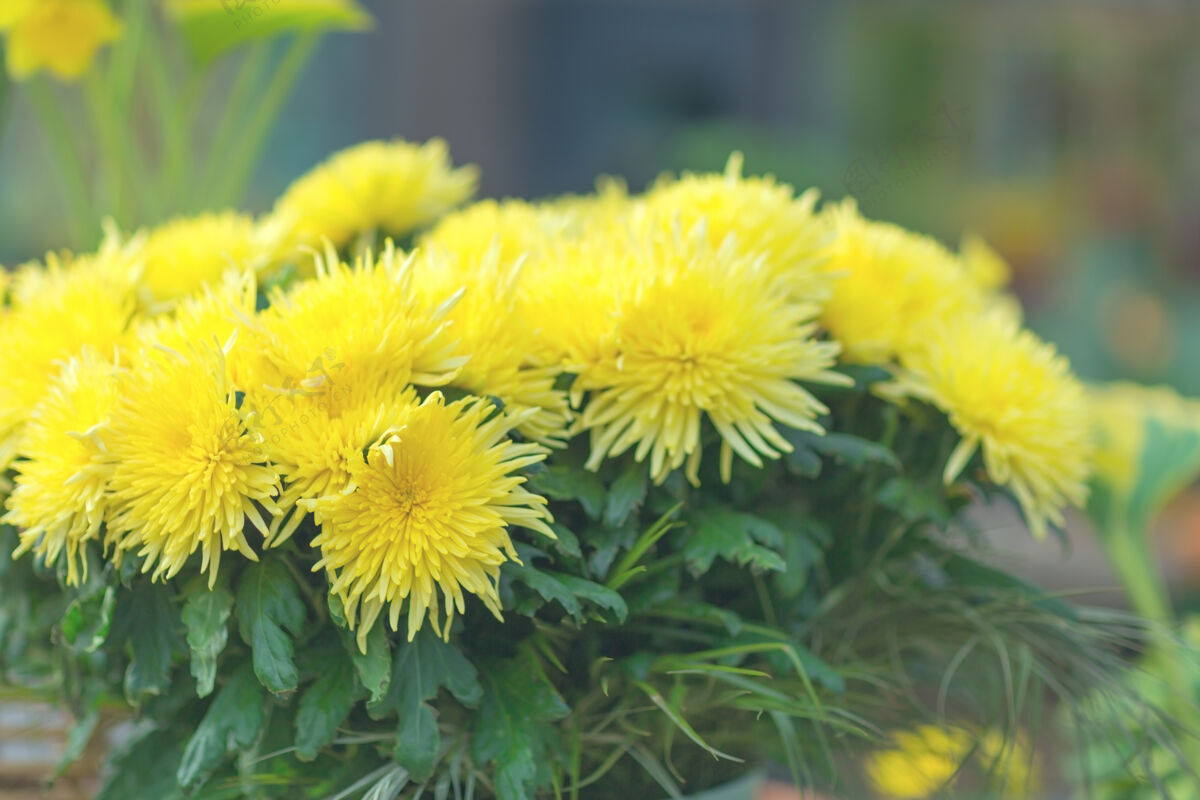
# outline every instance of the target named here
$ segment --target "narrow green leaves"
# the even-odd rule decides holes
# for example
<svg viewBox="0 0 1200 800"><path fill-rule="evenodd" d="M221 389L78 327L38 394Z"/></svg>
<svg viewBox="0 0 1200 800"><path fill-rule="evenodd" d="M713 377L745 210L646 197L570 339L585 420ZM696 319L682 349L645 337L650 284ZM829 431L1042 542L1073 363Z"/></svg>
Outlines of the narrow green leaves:
<svg viewBox="0 0 1200 800"><path fill-rule="evenodd" d="M227 623L231 613L234 598L222 580L210 591L205 580L197 578L185 588L182 618L186 632L186 640L191 653L191 673L197 682L197 696L207 697L213 690L216 674L218 657L226 645L228 634Z"/></svg>
<svg viewBox="0 0 1200 800"><path fill-rule="evenodd" d="M262 684L274 693L288 692L296 688L298 681L292 637L300 633L305 620L305 608L298 590L287 568L282 561L275 558L265 558L262 562L252 565L243 573L238 590L236 614L240 636L252 648L254 671Z"/></svg>

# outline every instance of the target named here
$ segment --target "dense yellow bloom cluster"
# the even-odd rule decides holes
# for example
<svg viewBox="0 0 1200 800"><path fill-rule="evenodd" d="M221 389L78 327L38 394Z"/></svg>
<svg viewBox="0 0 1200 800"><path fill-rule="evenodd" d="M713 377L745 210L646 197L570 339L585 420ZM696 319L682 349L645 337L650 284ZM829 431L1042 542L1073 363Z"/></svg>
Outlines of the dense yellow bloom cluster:
<svg viewBox="0 0 1200 800"><path fill-rule="evenodd" d="M1078 386L1061 357L1024 330L1002 290L1006 267L983 243L968 238L957 255L926 237L861 218L852 203L816 209L816 198L769 178L745 177L737 156L723 173L665 178L639 196L610 181L593 195L540 202L484 201L453 212L474 191L475 171L452 166L443 142L372 142L343 151L296 182L261 222L232 212L177 220L127 240L111 234L96 254L51 257L17 271L0 317L0 465L14 473L5 519L20 529L20 548L64 569L71 584L83 577L83 548L97 540L110 560L133 559L156 579L172 578L190 563L214 581L223 554L234 551L248 558L292 540L312 549L361 636L385 610L394 629L404 615L410 637L428 620L444 633L471 593L499 618L498 570L516 556L513 527L552 537L545 500L525 488L524 470L576 436L589 438L591 470L627 452L659 483L676 471L699 485L705 441L717 442L714 470L722 481L790 451L797 430L820 436L831 421L814 387L849 383L837 362L883 365L895 374L886 396L940 408L963 439L946 466L946 480L955 481L980 450L984 472L1016 495L1035 533L1083 498L1089 451ZM418 247L369 246L379 235L412 235ZM308 515L318 529L296 536Z"/></svg>

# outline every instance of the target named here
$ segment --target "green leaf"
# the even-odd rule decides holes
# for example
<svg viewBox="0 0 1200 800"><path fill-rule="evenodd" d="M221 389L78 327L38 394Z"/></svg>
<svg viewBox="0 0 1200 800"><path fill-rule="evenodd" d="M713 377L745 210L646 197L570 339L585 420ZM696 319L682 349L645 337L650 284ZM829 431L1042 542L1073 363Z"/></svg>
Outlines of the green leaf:
<svg viewBox="0 0 1200 800"><path fill-rule="evenodd" d="M578 538L575 533L562 524L556 522L550 526L556 536L554 545L557 550L564 555L573 558L580 558L582 554Z"/></svg>
<svg viewBox="0 0 1200 800"><path fill-rule="evenodd" d="M264 696L250 664L244 663L231 674L229 680L218 692L187 744L177 771L177 781L186 788L197 784L231 751L251 747L262 731L265 719L264 708Z"/></svg>
<svg viewBox="0 0 1200 800"><path fill-rule="evenodd" d="M191 673L197 681L197 695L202 698L208 696L213 690L217 669L217 660L226 645L228 634L227 623L231 613L234 598L222 579L210 591L205 580L197 578L185 588L182 618L186 632L186 640L191 652Z"/></svg>
<svg viewBox="0 0 1200 800"><path fill-rule="evenodd" d="M341 600L333 595L329 595L328 602L331 618L338 629L343 646L349 655L360 681L370 694L368 706L377 706L385 697L391 680L392 670L392 653L385 625L382 617L373 625L366 638L366 653L362 652L358 646L355 634L347 626Z"/></svg>
<svg viewBox="0 0 1200 800"><path fill-rule="evenodd" d="M551 722L567 715L570 710L532 656L525 652L515 659L490 662L481 672L486 690L472 741L472 753L477 762L492 762L495 766L497 800L526 800L533 796L534 785L539 782L539 765L545 770L547 750L558 734Z"/></svg>
<svg viewBox="0 0 1200 800"><path fill-rule="evenodd" d="M402 642L397 646L393 659L393 675L387 696L371 713L378 718L394 710L400 719L393 757L418 780L424 780L431 772L441 743L434 711L428 704L444 686L464 705L475 706L481 701L483 692L476 670L456 646L440 639L429 627L424 627L411 642Z"/></svg>
<svg viewBox="0 0 1200 800"><path fill-rule="evenodd" d="M363 30L372 26L371 17L353 0L308 0L304 3L284 2L262 2L254 0L168 0L166 10L180 25L193 56L201 63L207 63L225 51L248 42L273 38L294 31Z"/></svg>
<svg viewBox="0 0 1200 800"><path fill-rule="evenodd" d="M1016 577L959 554L949 553L941 565L943 573L960 586L977 591L981 594L991 591L1007 592L1022 596L1032 605L1074 624L1080 624L1081 620L1078 612L1070 602L1054 596Z"/></svg>
<svg viewBox="0 0 1200 800"><path fill-rule="evenodd" d="M530 477L531 486L536 492L556 500L579 502L588 516L593 519L599 519L605 510L607 493L602 481L597 474L584 468L562 464L554 464Z"/></svg>
<svg viewBox="0 0 1200 800"><path fill-rule="evenodd" d="M183 796L177 784L176 773L182 756L184 743L182 726L176 725L163 728L143 723L115 752L107 761L107 776L94 800L129 800L133 798L152 798L156 800L174 800Z"/></svg>
<svg viewBox="0 0 1200 800"><path fill-rule="evenodd" d="M764 519L723 506L713 506L692 515L689 528L684 537L683 555L691 571L697 575L707 573L716 557L757 570L782 571L786 565L779 552L783 545L783 535L776 526Z"/></svg>
<svg viewBox="0 0 1200 800"><path fill-rule="evenodd" d="M556 574L555 576L571 593L613 613L619 622L624 622L628 614L628 607L622 596L617 592L598 583L575 576L566 574Z"/></svg>
<svg viewBox="0 0 1200 800"><path fill-rule="evenodd" d="M321 660L321 666L316 680L301 696L295 721L296 733L295 741L297 756L300 760L307 761L315 759L321 749L329 745L335 737L337 729L349 715L359 696L359 686L355 680L353 665L349 656L336 640L329 640L333 647L326 650Z"/></svg>
<svg viewBox="0 0 1200 800"><path fill-rule="evenodd" d="M503 569L512 579L528 586L545 602L558 602L567 613L578 622L583 622L585 617L581 598L614 613L622 622L629 612L624 600L618 593L600 584L571 575L539 569L535 567L509 562ZM532 616L543 606L535 600L519 603L516 608L518 612Z"/></svg>
<svg viewBox="0 0 1200 800"><path fill-rule="evenodd" d="M55 770L54 777L61 777L82 755L92 737L99 721L99 714L96 708L92 708L74 724L68 734L64 749Z"/></svg>
<svg viewBox="0 0 1200 800"><path fill-rule="evenodd" d="M628 517L644 502L648 488L648 472L645 464L631 461L612 484L608 491L603 515L605 524L611 526L619 526L625 523Z"/></svg>
<svg viewBox="0 0 1200 800"><path fill-rule="evenodd" d="M116 587L109 585L101 595L84 600L80 598L73 600L64 614L60 627L65 643L74 650L89 653L96 651L107 640L111 625L116 598Z"/></svg>
<svg viewBox="0 0 1200 800"><path fill-rule="evenodd" d="M800 520L784 533L783 557L787 568L775 576L775 583L780 592L787 597L798 597L807 585L810 572L824 557L824 546L828 539L828 530L817 520L808 518Z"/></svg>
<svg viewBox="0 0 1200 800"><path fill-rule="evenodd" d="M952 514L946 499L943 484L935 477L933 481L919 483L906 477L896 476L884 483L876 493L876 498L880 504L894 511L909 523L930 522L943 529L949 524Z"/></svg>
<svg viewBox="0 0 1200 800"><path fill-rule="evenodd" d="M806 448L829 457L853 469L859 469L869 463L875 463L899 470L901 462L891 450L878 442L841 432L831 432L821 435L810 432L784 429L785 437L797 448Z"/></svg>
<svg viewBox="0 0 1200 800"><path fill-rule="evenodd" d="M143 694L160 694L169 687L172 654L181 640L176 630L177 618L173 602L173 589L168 585L143 581L136 581L129 591L120 595L113 616L118 640L123 637L129 646L131 658L124 680L125 693L131 702L137 703Z"/></svg>
<svg viewBox="0 0 1200 800"><path fill-rule="evenodd" d="M254 671L264 686L274 693L288 692L296 688L298 681L292 638L287 634L299 635L305 620L305 608L298 590L285 564L279 558L265 558L260 563L250 565L243 574L238 590L236 608L239 632L242 638L252 649Z"/></svg>

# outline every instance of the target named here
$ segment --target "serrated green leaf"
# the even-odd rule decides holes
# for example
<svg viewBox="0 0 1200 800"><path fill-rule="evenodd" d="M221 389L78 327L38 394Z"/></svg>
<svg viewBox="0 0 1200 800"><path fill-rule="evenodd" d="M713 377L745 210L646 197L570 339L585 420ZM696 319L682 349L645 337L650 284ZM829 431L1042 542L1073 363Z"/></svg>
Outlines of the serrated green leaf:
<svg viewBox="0 0 1200 800"><path fill-rule="evenodd" d="M234 598L222 579L210 590L205 579L196 579L185 588L182 618L186 632L186 640L191 653L191 672L197 683L197 695L202 698L208 696L213 690L217 669L217 660L227 643L228 631L227 625L232 609Z"/></svg>
<svg viewBox="0 0 1200 800"><path fill-rule="evenodd" d="M393 674L387 695L370 713L378 718L395 711L399 718L396 746L393 754L397 761L421 781L428 776L440 745L440 741L435 718L427 702L434 699L443 686L464 705L476 706L482 698L482 688L479 683L477 671L456 646L441 639L427 626L420 631L412 641L398 644L393 655Z"/></svg>
<svg viewBox="0 0 1200 800"><path fill-rule="evenodd" d="M275 694L294 690L298 682L292 637L300 634L306 617L305 608L298 590L286 566L279 559L270 557L249 566L242 575L237 594L236 614L240 636L252 650L254 671L264 686Z"/></svg>
<svg viewBox="0 0 1200 800"><path fill-rule="evenodd" d="M575 533L562 524L556 522L550 525L556 536L554 543L554 547L561 553L566 556L573 558L580 558L582 554L578 538Z"/></svg>
<svg viewBox="0 0 1200 800"><path fill-rule="evenodd" d="M583 598L604 609L613 612L619 622L623 622L628 614L628 608L626 602L619 593L600 584L568 574L556 574L555 577L573 594L578 598Z"/></svg>
<svg viewBox="0 0 1200 800"><path fill-rule="evenodd" d="M80 598L73 600L67 609L60 624L60 629L67 645L75 650L88 653L93 652L106 642L109 634L116 601L116 587L109 585L101 595L84 600Z"/></svg>
<svg viewBox="0 0 1200 800"><path fill-rule="evenodd" d="M599 519L604 512L606 501L606 489L598 475L584 468L562 464L554 464L530 477L531 487L540 494L556 500L579 502L588 516L593 519Z"/></svg>
<svg viewBox="0 0 1200 800"><path fill-rule="evenodd" d="M334 646L323 651L320 670L315 681L301 695L295 722L296 735L295 742L297 756L300 760L307 761L316 758L320 750L330 744L335 737L337 729L346 719L359 697L359 685L355 682L354 668L349 656L335 639L328 642Z"/></svg>
<svg viewBox="0 0 1200 800"><path fill-rule="evenodd" d="M947 502L941 481L919 483L903 476L896 476L885 482L877 491L875 497L880 504L894 511L907 521L913 523L929 521L942 528L948 525L952 516L952 512Z"/></svg>
<svg viewBox="0 0 1200 800"><path fill-rule="evenodd" d="M612 484L608 491L603 516L606 525L617 526L623 525L630 515L644 502L648 488L648 472L645 464L631 461Z"/></svg>
<svg viewBox="0 0 1200 800"><path fill-rule="evenodd" d="M528 800L539 777L539 763L544 767L547 745L558 734L550 723L567 715L570 709L546 677L534 658L526 652L514 659L490 662L481 673L486 688L472 741L472 754L478 763L491 762L495 765L495 780L498 800Z"/></svg>
<svg viewBox="0 0 1200 800"><path fill-rule="evenodd" d="M713 506L695 513L684 538L683 556L692 572L698 575L707 572L716 558L760 570L782 571L786 565L780 554L783 544L783 535L775 525L764 519L723 506Z"/></svg>
<svg viewBox="0 0 1200 800"><path fill-rule="evenodd" d="M179 784L185 787L193 786L205 777L230 752L251 747L262 731L264 722L264 695L251 665L244 663L232 673L228 682L219 690L186 746L176 774Z"/></svg>
<svg viewBox="0 0 1200 800"><path fill-rule="evenodd" d="M829 457L853 469L859 469L869 463L875 463L895 469L900 469L900 461L891 450L878 442L841 432L830 432L820 435L807 431L784 429L785 437L798 449L808 449Z"/></svg>
<svg viewBox="0 0 1200 800"><path fill-rule="evenodd" d="M545 602L558 602L567 614L579 620L581 613L581 607L573 592L556 575L525 565L510 562L504 565L504 570L512 579L529 587ZM526 603L518 607L519 612L531 615L541 606L536 601L532 604Z"/></svg>
<svg viewBox="0 0 1200 800"><path fill-rule="evenodd" d="M135 704L143 694L160 694L169 687L172 654L180 640L176 627L178 620L173 603L173 591L170 586L142 580L134 583L130 591L120 594L113 614L114 624L129 646L131 661L126 671L124 686L127 697Z"/></svg>
<svg viewBox="0 0 1200 800"><path fill-rule="evenodd" d="M371 17L353 0L309 0L303 3L268 3L251 0L168 0L166 10L180 25L193 56L201 63L206 63L228 50L248 42L272 38L294 31L363 30L371 26Z"/></svg>

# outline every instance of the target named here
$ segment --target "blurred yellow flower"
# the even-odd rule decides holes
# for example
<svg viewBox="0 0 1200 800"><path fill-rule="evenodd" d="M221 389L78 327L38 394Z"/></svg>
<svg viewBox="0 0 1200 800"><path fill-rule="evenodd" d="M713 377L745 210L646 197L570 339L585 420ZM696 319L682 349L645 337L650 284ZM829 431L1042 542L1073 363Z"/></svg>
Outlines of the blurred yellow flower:
<svg viewBox="0 0 1200 800"><path fill-rule="evenodd" d="M359 234L381 233L392 236L402 236L429 225L471 196L475 190L478 171L473 167L453 168L445 141L434 139L422 145L401 141L369 141L338 152L292 184L276 204L274 215L290 232L291 247L320 246L323 240L329 240L337 249L346 246Z"/></svg>
<svg viewBox="0 0 1200 800"><path fill-rule="evenodd" d="M448 637L454 614L464 612L464 590L479 597L498 620L502 618L497 586L501 563L518 559L508 532L509 525L528 528L553 538L545 499L526 490L518 471L545 458L546 451L534 443L514 444L504 436L518 419L496 412L492 404L474 397L447 404L437 391L418 405L414 399L394 420L396 433L353 464L350 471L351 490L301 503L314 512L322 532L312 541L323 556L314 569L327 569L332 579L331 591L343 600L350 626L358 629L359 645L365 649L365 637L385 606L390 606L389 624L397 630L403 604L407 601L407 635L411 641L428 617L436 632Z"/></svg>
<svg viewBox="0 0 1200 800"><path fill-rule="evenodd" d="M66 360L89 345L102 353L110 353L123 341L134 309L133 278L136 272L124 247L111 241L97 254L75 257L48 254L45 265L25 265L13 279L9 309L0 318L0 382L5 388L0 394L0 471L8 465L20 440L23 425Z"/></svg>
<svg viewBox="0 0 1200 800"><path fill-rule="evenodd" d="M896 731L891 736L891 748L872 753L865 763L866 776L876 792L895 800L921 800L953 787L959 772L972 761L989 777L988 783L1000 790L1002 797L1017 800L1027 799L1040 783L1040 766L1023 735L1007 741L998 731L989 730L977 735L964 728L923 725L909 731Z"/></svg>
<svg viewBox="0 0 1200 800"><path fill-rule="evenodd" d="M446 215L422 238L422 245L457 256L463 263L478 262L494 250L499 263L509 263L536 257L578 224L574 214L551 206L510 199L502 201L484 200Z"/></svg>
<svg viewBox="0 0 1200 800"><path fill-rule="evenodd" d="M827 226L813 213L818 193L811 189L796 198L790 185L776 182L772 176L742 177L743 158L739 152L729 157L724 174L685 174L678 178L661 179L647 194L638 209L655 224L668 227L678 225L684 230L692 230L701 221L713 247L718 247L726 237L733 235L741 252L763 256L767 271L784 279L787 287L799 299L810 300L822 297L828 292L828 277L818 268L824 257L823 248L830 236Z"/></svg>
<svg viewBox="0 0 1200 800"><path fill-rule="evenodd" d="M280 512L272 500L279 492L279 475L266 462L261 440L246 428L228 374L223 350L199 344L183 350L146 350L120 380L118 402L101 436L113 466L110 484L112 511L108 533L116 563L130 550L144 559L142 572L153 571L152 579L174 577L197 549L201 554L200 571L209 573L209 586L215 584L222 552L236 550L252 560L258 560L244 533L247 519L265 536L268 526L257 506L274 515Z"/></svg>
<svg viewBox="0 0 1200 800"><path fill-rule="evenodd" d="M516 300L523 273L519 262L502 262L499 257L500 248L496 245L477 259L460 258L433 248L424 248L417 255L418 263L413 271L415 288L434 303L465 289L462 297L449 313L450 334L461 342L461 349L471 356L452 383L478 396L491 396L499 399L508 413L519 415L524 420L518 430L531 439L549 443L564 438L570 417L566 392L554 387L562 365L540 361L534 329L537 323L521 314Z"/></svg>
<svg viewBox="0 0 1200 800"><path fill-rule="evenodd" d="M68 586L87 579L87 559L80 552L87 541L96 540L107 514L106 485L112 467L101 459L104 449L96 430L107 422L116 398L116 368L110 354L107 358L87 347L80 354L69 359L50 384L41 402L33 409L17 456L15 485L7 504L10 511L0 520L19 529L20 544L13 557L32 550L49 566L54 566L61 553L66 565Z"/></svg>
<svg viewBox="0 0 1200 800"><path fill-rule="evenodd" d="M944 475L947 483L956 479L978 449L982 449L987 474L995 484L1008 487L1014 494L1035 537L1044 537L1048 522L1061 526L1064 505L1082 506L1087 496L1086 482L1091 468L1091 433L1082 386L1072 374L1066 359L1002 311L983 314L961 314L926 328L923 345L905 354L902 363L906 373L902 380L908 389L945 412L962 438L946 464Z"/></svg>
<svg viewBox="0 0 1200 800"><path fill-rule="evenodd" d="M66 81L75 81L86 73L98 49L118 38L121 32L121 25L104 0L5 0L0 11L0 30L7 31L7 69L14 79L22 80L43 69Z"/></svg>
<svg viewBox="0 0 1200 800"><path fill-rule="evenodd" d="M223 346L240 327L254 316L256 303L256 282L252 273L230 270L217 285L205 285L198 292L179 301L170 312L144 320L136 328L135 344L142 347L162 347L182 351L194 344ZM239 363L235 358L230 367Z"/></svg>
<svg viewBox="0 0 1200 800"><path fill-rule="evenodd" d="M824 266L832 278L832 295L822 308L821 323L843 347L843 359L856 363L887 364L906 352L920 346L930 325L963 309L983 309L987 296L956 257L933 239L915 234L893 225L862 219L852 201L846 201L824 212L834 234Z"/></svg>
<svg viewBox="0 0 1200 800"><path fill-rule="evenodd" d="M150 231L145 243L143 285L153 302L171 301L194 293L217 282L227 270L262 272L272 261L271 244L264 234L264 230L249 215L226 212L171 220Z"/></svg>

